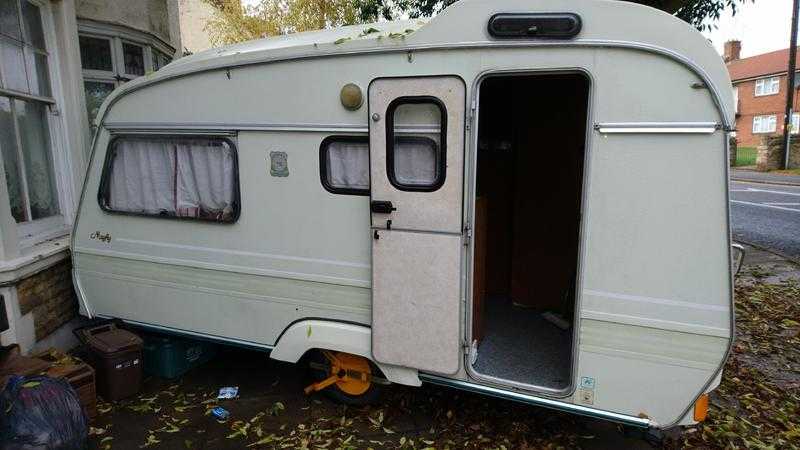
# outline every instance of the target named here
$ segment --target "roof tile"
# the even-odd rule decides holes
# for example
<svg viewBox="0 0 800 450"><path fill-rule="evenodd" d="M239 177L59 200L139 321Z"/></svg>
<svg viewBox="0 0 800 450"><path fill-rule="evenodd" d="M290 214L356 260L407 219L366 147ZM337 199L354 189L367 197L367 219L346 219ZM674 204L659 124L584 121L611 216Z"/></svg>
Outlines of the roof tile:
<svg viewBox="0 0 800 450"><path fill-rule="evenodd" d="M745 58L732 61L727 64L731 80L734 81L769 75L788 71L789 48L785 49ZM800 48L796 54L800 55ZM798 62L800 62L800 56L798 56Z"/></svg>

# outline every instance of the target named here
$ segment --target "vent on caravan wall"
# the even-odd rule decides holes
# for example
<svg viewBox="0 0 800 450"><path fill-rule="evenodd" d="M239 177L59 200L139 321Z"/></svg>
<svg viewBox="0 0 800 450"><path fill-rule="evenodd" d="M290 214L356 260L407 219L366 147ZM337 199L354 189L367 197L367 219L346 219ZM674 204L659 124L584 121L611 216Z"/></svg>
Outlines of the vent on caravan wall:
<svg viewBox="0 0 800 450"><path fill-rule="evenodd" d="M490 35L497 38L570 38L575 36L580 32L582 24L579 16L572 13L554 13L522 14L500 13L491 17L488 24L488 30Z"/></svg>

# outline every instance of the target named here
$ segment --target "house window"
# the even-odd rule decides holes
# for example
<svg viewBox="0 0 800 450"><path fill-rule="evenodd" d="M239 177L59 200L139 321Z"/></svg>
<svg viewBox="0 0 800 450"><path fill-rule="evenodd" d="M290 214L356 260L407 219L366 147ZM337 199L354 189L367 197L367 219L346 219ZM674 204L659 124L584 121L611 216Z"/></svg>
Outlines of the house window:
<svg viewBox="0 0 800 450"><path fill-rule="evenodd" d="M767 116L754 116L753 121L753 126L752 131L755 135L755 133L771 133L776 131L777 127L777 115L769 115Z"/></svg>
<svg viewBox="0 0 800 450"><path fill-rule="evenodd" d="M738 87L733 87L733 91L732 92L733 96L734 108L734 112L738 114L739 110L739 92Z"/></svg>
<svg viewBox="0 0 800 450"><path fill-rule="evenodd" d="M369 195L370 180L369 165L369 143L367 137L349 136L331 136L322 141L320 148L320 174L323 187L330 192L338 194L361 195Z"/></svg>
<svg viewBox="0 0 800 450"><path fill-rule="evenodd" d="M800 113L794 113L792 114L791 123L791 134L798 134L800 131Z"/></svg>
<svg viewBox="0 0 800 450"><path fill-rule="evenodd" d="M12 216L19 225L20 234L30 236L51 227L63 228L64 224L60 209L50 130L50 107L55 105L50 82L49 61L40 6L28 0L0 1L0 98L0 148Z"/></svg>
<svg viewBox="0 0 800 450"><path fill-rule="evenodd" d="M154 72L160 69L171 62L171 58L157 49L153 48L151 52L152 56L152 65Z"/></svg>
<svg viewBox="0 0 800 450"><path fill-rule="evenodd" d="M755 85L755 96L761 96L778 94L779 90L779 77L771 77L769 78L764 78L756 80Z"/></svg>
<svg viewBox="0 0 800 450"><path fill-rule="evenodd" d="M237 160L233 143L229 139L209 137L164 137L122 136L112 141L98 196L101 208L106 211L139 215L230 223L235 222L239 215L239 197Z"/></svg>
<svg viewBox="0 0 800 450"><path fill-rule="evenodd" d="M445 178L445 147L446 113L444 105L437 99L432 97L402 97L392 101L387 110L387 165L388 177L393 186L401 190L410 191L434 191L443 185Z"/></svg>
<svg viewBox="0 0 800 450"><path fill-rule="evenodd" d="M84 82L84 89L89 123L93 124L102 102L115 88L125 82L161 68L173 60L168 55L175 52L168 45L151 35L121 26L98 23L84 20L79 23L79 42Z"/></svg>

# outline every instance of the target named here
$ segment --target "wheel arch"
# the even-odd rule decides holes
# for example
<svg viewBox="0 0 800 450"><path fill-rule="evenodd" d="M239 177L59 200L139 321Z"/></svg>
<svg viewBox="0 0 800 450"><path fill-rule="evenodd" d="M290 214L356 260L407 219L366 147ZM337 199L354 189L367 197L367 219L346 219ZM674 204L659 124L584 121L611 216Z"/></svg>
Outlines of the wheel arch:
<svg viewBox="0 0 800 450"><path fill-rule="evenodd" d="M270 354L271 359L296 363L310 350L321 349L344 352L365 357L373 362L383 373L387 380L394 383L413 386L420 386L421 382L416 369L379 363L372 358L371 339L371 328L363 325L320 319L305 319L293 323L283 331Z"/></svg>

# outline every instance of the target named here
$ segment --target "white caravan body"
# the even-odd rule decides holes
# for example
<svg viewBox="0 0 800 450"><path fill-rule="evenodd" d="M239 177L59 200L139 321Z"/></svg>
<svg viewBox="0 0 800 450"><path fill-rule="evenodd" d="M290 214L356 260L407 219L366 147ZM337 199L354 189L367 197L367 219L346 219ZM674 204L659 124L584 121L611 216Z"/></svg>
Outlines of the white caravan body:
<svg viewBox="0 0 800 450"><path fill-rule="evenodd" d="M75 283L84 316L116 318L157 329L271 350L271 358L296 362L310 349L328 349L370 357L390 381L413 386L427 381L639 426L665 427L693 423L694 403L718 384L733 335L733 317L727 177L727 144L734 113L731 84L724 64L707 40L685 23L661 11L621 1L462 0L429 21L389 22L269 38L193 54L117 89L102 106L72 241ZM475 185L480 110L479 93L484 81L498 75L578 74L588 87L571 363L568 382L554 390L479 374L471 365ZM214 192L230 201L221 223L155 213L113 210L108 195L125 195L125 180L108 180L113 148L135 148L138 141L185 138L223 149L221 170L193 176L232 180L230 186ZM391 115L405 132L437 135L436 144L446 149L435 189L403 189L395 177L387 175L387 122ZM366 195L350 195L324 178L320 146L333 135L369 140L369 165ZM544 14L579 16L580 31L574 36L497 36L486 25L497 14ZM398 98L428 99L437 118L436 127L390 108ZM156 189L160 181L147 174L163 169L160 162L127 175ZM344 108L340 92L351 83L364 98ZM176 192L184 174L173 167ZM180 163L179 146L166 160ZM548 167L531 167L531 178Z"/></svg>

